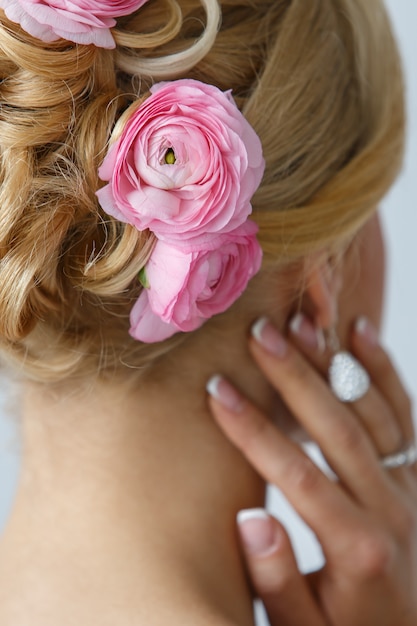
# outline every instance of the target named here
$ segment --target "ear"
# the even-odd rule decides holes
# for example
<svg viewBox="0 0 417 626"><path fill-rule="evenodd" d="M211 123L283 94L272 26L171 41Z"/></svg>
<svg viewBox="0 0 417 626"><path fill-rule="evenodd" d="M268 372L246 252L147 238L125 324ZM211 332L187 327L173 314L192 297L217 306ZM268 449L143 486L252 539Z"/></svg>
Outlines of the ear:
<svg viewBox="0 0 417 626"><path fill-rule="evenodd" d="M338 316L338 298L342 284L340 263L336 264L332 262L328 255L321 255L314 258L310 258L305 267L306 282L305 283L305 295L310 302L314 317L314 321L319 328L327 329L336 325Z"/></svg>

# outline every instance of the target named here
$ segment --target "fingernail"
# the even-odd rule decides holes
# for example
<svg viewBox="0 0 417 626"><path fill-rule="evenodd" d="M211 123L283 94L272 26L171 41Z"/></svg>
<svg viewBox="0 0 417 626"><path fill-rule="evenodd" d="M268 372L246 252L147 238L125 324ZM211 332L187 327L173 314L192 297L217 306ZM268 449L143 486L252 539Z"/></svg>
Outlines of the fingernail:
<svg viewBox="0 0 417 626"><path fill-rule="evenodd" d="M270 353L277 357L282 358L287 354L287 343L280 333L273 326L265 316L256 321L251 330L252 335L261 346Z"/></svg>
<svg viewBox="0 0 417 626"><path fill-rule="evenodd" d="M378 333L376 329L369 320L364 316L360 316L357 320L355 324L355 329L357 333L361 335L370 346L376 346L379 342L379 338Z"/></svg>
<svg viewBox="0 0 417 626"><path fill-rule="evenodd" d="M297 336L303 343L321 353L325 351L326 344L323 331L315 326L307 316L300 312L299 311L292 319L289 325L291 332Z"/></svg>
<svg viewBox="0 0 417 626"><path fill-rule="evenodd" d="M246 548L249 552L258 556L266 556L273 553L277 548L279 543L277 530L273 524L272 520L264 509L260 508L258 509L249 509L241 510L237 516L237 520L240 534Z"/></svg>
<svg viewBox="0 0 417 626"><path fill-rule="evenodd" d="M233 412L240 412L244 405L244 399L240 394L225 378L220 375L215 375L207 382L206 389L208 393L226 408Z"/></svg>

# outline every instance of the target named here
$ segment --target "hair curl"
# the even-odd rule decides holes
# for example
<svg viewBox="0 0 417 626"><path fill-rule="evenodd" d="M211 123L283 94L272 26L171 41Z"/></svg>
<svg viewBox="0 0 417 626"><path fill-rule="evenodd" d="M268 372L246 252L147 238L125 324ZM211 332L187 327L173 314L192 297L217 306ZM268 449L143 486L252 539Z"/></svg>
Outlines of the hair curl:
<svg viewBox="0 0 417 626"><path fill-rule="evenodd" d="M152 236L115 221L101 211L94 193L100 185L97 172L116 121L134 99L146 96L151 85L158 80L188 77L211 83L224 90L232 88L239 107L262 139L266 164L264 180L254 199L254 219L259 223L266 264L284 264L323 248L341 246L359 230L394 181L402 161L404 134L404 109L402 74L397 49L381 0L223 0L220 8L216 0L152 0L134 15L120 19L113 33L117 46L115 51L77 45L61 40L48 45L29 36L0 12L0 348L6 359L37 381L55 381L125 367L145 368L182 339L180 335L160 345L143 345L128 338L128 314L140 290L136 275L148 258L153 244Z"/></svg>

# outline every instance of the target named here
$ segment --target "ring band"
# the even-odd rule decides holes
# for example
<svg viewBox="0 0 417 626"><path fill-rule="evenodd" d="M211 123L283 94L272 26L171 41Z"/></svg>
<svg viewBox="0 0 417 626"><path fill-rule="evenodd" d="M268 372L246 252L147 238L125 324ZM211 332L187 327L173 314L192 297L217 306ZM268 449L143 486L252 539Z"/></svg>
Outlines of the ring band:
<svg viewBox="0 0 417 626"><path fill-rule="evenodd" d="M388 469L395 469L401 467L407 467L412 465L417 462L417 448L415 442L403 450L397 453L383 457L380 461L383 468Z"/></svg>

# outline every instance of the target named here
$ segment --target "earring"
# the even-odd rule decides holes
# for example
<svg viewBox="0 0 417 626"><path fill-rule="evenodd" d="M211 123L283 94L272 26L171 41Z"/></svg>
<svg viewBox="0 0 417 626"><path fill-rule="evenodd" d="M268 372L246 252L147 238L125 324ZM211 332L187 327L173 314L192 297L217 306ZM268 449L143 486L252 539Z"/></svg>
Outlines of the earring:
<svg viewBox="0 0 417 626"><path fill-rule="evenodd" d="M342 402L355 402L364 396L370 387L370 378L368 373L358 361L349 352L340 350L340 343L334 327L327 331L326 343L329 349L333 354L330 364L328 374L330 386L335 396Z"/></svg>

